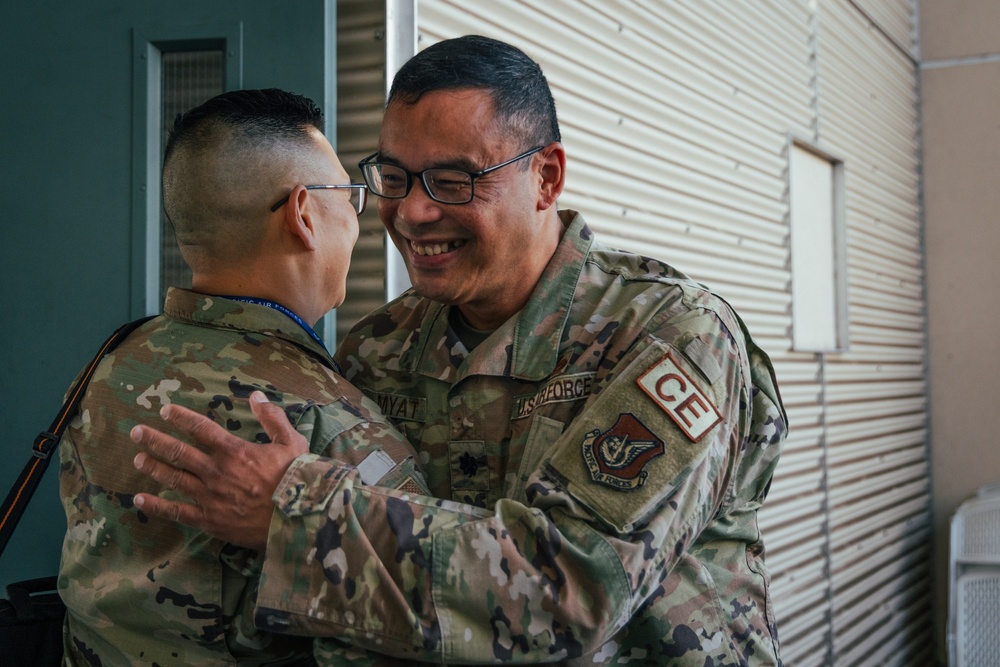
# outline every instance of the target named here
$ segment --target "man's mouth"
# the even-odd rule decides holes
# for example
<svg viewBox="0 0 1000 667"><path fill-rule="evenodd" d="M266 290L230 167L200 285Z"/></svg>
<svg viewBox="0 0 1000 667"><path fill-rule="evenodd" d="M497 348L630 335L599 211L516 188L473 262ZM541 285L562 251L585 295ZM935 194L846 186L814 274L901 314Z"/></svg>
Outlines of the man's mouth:
<svg viewBox="0 0 1000 667"><path fill-rule="evenodd" d="M410 241L410 247L413 252L418 255L429 256L433 256L451 252L465 245L465 240L457 240L448 242L436 243L418 243L414 241Z"/></svg>

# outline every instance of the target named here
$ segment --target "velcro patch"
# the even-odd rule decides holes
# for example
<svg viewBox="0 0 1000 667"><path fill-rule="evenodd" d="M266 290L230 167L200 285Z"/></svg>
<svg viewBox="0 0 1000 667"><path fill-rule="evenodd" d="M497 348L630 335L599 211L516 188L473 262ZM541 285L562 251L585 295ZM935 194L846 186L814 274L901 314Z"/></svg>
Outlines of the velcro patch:
<svg viewBox="0 0 1000 667"><path fill-rule="evenodd" d="M389 454L380 449L372 452L356 466L363 483L366 485L377 485L380 480L390 471L394 468L396 464Z"/></svg>
<svg viewBox="0 0 1000 667"><path fill-rule="evenodd" d="M600 521L617 535L629 534L646 521L684 485L692 474L706 475L717 457L712 452L728 438L724 420L695 444L656 401L650 400L637 380L645 374L649 380L666 355L671 351L679 367L700 381L700 386L716 403L723 414L728 414L727 394L714 392L680 350L651 336L644 340L633 358L616 366L614 381L591 398L587 408L571 421L540 463L546 475L560 485ZM629 442L638 445L629 451ZM692 385L685 376L685 387ZM662 450L656 443L662 441Z"/></svg>
<svg viewBox="0 0 1000 667"><path fill-rule="evenodd" d="M609 429L603 433L598 429L587 432L582 443L583 457L593 480L616 489L626 490L640 488L644 483L648 475L644 468L652 459L665 454L665 444L631 413L620 415L616 423Z"/></svg>
<svg viewBox="0 0 1000 667"><path fill-rule="evenodd" d="M696 442L722 420L720 413L705 393L682 368L670 351L635 380L642 390L662 409L666 412L691 441Z"/></svg>

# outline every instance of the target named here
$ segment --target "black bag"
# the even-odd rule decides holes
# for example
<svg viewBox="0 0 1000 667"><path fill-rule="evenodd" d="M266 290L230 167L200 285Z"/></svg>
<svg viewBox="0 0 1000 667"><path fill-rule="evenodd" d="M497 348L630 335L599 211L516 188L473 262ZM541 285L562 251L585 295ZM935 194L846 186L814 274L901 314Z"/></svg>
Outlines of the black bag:
<svg viewBox="0 0 1000 667"><path fill-rule="evenodd" d="M66 609L57 591L57 576L52 576L12 583L6 586L7 599L0 599L0 661L5 665L21 667L54 667L61 664L63 656L62 628ZM32 455L8 494L0 510L0 556L5 549L28 503L35 492L69 420L75 412L90 379L102 357L114 348L136 328L150 319L146 317L122 326L107 340L71 389L59 413L48 430L37 436L32 448Z"/></svg>
<svg viewBox="0 0 1000 667"><path fill-rule="evenodd" d="M65 607L56 590L57 577L53 576L7 584L6 590L8 599L0 600L0 643L3 647L0 654L3 664L33 666L60 665L63 655L62 629Z"/></svg>

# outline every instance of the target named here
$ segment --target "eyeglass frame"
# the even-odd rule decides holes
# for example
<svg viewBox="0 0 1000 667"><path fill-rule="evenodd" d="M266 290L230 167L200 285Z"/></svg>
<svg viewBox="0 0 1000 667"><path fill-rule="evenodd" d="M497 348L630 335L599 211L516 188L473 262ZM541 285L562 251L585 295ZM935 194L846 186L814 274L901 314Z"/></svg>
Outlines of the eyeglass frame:
<svg viewBox="0 0 1000 667"><path fill-rule="evenodd" d="M357 207L354 207L356 214L360 216L366 209L369 189L366 183L349 183L351 184L329 185L307 185L303 186L306 190L329 189L355 189L359 190L359 202ZM291 193L288 194L270 208L270 212L275 212L290 200Z"/></svg>
<svg viewBox="0 0 1000 667"><path fill-rule="evenodd" d="M544 149L548 144L544 144L535 147L515 157L501 163L476 171L469 171L462 169L446 167L433 167L417 172L412 172L397 164L389 163L382 163L371 161L379 155L379 150L361 160L358 164L369 190L373 195L388 199L403 199L409 195L416 180L420 181L426 193L433 201L443 204L465 205L473 201L475 194L475 181L479 178L532 155ZM469 176L470 193L468 199L464 201L447 201L439 199L432 192L423 176L429 171L451 171L465 174ZM389 196L376 192L370 183L367 172L367 167L373 167L380 164L384 164L400 170L406 175L407 181L404 194L397 196Z"/></svg>

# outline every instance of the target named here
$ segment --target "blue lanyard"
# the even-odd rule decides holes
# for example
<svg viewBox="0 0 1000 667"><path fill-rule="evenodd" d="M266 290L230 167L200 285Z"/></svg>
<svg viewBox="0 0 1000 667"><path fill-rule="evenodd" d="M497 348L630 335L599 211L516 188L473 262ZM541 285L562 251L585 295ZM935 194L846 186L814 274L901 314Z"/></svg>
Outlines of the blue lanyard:
<svg viewBox="0 0 1000 667"><path fill-rule="evenodd" d="M269 307L282 313L287 316L300 326L319 346L330 355L323 341L315 331L296 314L278 303L269 300L252 297L248 297L224 295L219 295L223 298L251 304Z"/></svg>

